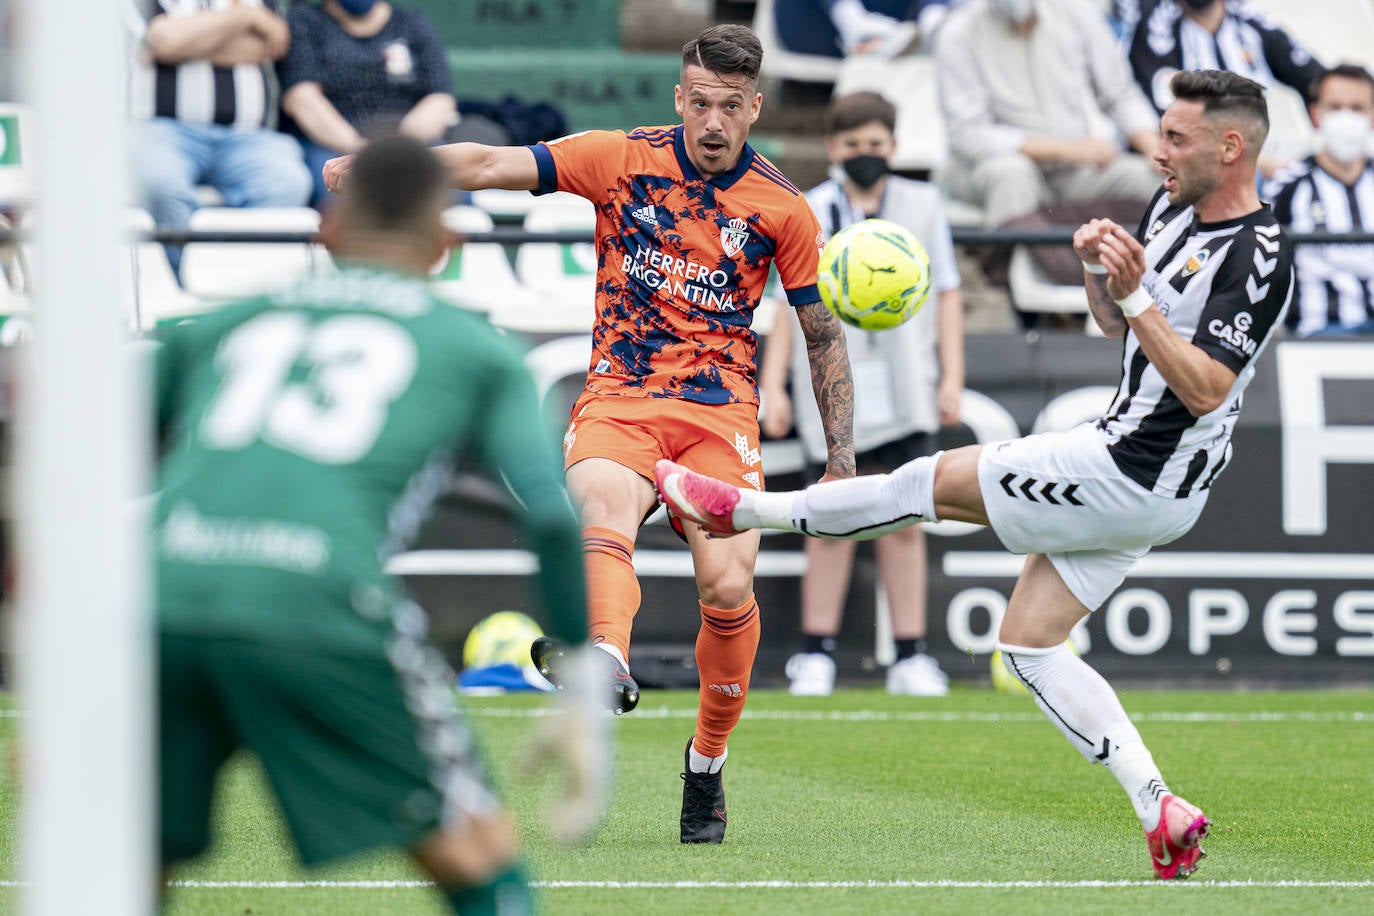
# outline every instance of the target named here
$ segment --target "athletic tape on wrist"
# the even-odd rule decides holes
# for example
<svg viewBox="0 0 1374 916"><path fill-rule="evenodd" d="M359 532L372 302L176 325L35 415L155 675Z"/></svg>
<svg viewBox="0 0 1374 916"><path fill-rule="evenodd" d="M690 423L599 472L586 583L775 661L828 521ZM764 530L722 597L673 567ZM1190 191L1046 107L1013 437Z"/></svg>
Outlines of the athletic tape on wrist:
<svg viewBox="0 0 1374 916"><path fill-rule="evenodd" d="M1137 317L1154 304L1152 298L1143 287L1137 287L1134 291L1124 298L1114 300L1121 310L1124 316L1131 318Z"/></svg>
<svg viewBox="0 0 1374 916"><path fill-rule="evenodd" d="M1086 272L1095 275L1104 275L1108 272L1106 267L1100 264L1092 264L1082 260L1083 267Z"/></svg>

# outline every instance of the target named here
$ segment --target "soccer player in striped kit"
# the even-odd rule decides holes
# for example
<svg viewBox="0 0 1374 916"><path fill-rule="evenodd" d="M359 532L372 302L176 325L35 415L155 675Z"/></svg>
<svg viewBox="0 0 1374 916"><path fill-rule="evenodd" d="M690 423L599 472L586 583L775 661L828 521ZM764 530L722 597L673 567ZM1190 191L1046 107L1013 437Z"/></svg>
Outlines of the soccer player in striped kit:
<svg viewBox="0 0 1374 916"><path fill-rule="evenodd" d="M663 461L656 469L658 487L670 510L722 535L762 526L823 537L869 538L923 521L949 518L991 526L1009 550L1028 555L1001 624L998 642L1010 669L1072 745L1090 762L1100 763L1121 783L1143 825L1154 872L1163 879L1186 877L1196 869L1209 823L1201 810L1170 791L1144 742L1108 683L1064 644L1073 626L1110 596L1139 557L1187 533L1201 512L1211 487L1231 457L1230 439L1256 360L1282 321L1294 284L1291 248L1274 216L1258 199L1255 180L1258 152L1269 127L1263 87L1249 79L1219 70L1176 74L1170 86L1175 98L1161 122L1162 140L1154 158L1166 178L1135 234L1105 219L1092 221L1076 230L1073 247L1083 261L1090 307L1105 334L1125 337L1121 384L1106 415L1068 431L968 447L915 459L892 473L818 484L796 493L755 493Z"/></svg>

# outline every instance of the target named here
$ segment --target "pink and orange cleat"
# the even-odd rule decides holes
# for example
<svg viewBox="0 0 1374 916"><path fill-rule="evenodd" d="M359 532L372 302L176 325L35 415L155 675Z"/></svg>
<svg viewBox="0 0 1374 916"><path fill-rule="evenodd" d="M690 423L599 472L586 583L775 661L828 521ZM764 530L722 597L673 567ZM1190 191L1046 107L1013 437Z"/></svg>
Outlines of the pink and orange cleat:
<svg viewBox="0 0 1374 916"><path fill-rule="evenodd" d="M655 481L659 494L670 511L680 518L695 522L704 530L716 536L727 536L739 533L733 522L733 513L740 500L740 490L725 482L697 473L666 459L661 459L655 463Z"/></svg>
<svg viewBox="0 0 1374 916"><path fill-rule="evenodd" d="M1167 794L1162 797L1161 816L1156 829L1145 832L1152 864L1158 878L1163 880L1184 879L1194 872L1205 854L1199 844L1209 831L1210 823L1201 810L1175 795Z"/></svg>

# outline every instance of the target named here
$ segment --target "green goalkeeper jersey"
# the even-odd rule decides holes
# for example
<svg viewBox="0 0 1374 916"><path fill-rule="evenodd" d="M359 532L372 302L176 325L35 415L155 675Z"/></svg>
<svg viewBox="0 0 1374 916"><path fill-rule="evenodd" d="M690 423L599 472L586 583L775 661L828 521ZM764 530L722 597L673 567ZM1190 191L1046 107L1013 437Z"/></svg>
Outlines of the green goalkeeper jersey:
<svg viewBox="0 0 1374 916"><path fill-rule="evenodd" d="M518 349L481 319L436 299L420 279L378 270L351 268L178 325L165 335L158 357L158 418L163 447L154 535L159 623L166 630L312 646L315 651L375 652L397 622L396 608L406 607L400 586L383 572L386 558L409 542L448 483L457 453L473 455L514 493L527 545L538 556L541 587L553 633L575 643L585 639L586 609L579 526L565 491L556 437L540 415L534 386Z"/></svg>

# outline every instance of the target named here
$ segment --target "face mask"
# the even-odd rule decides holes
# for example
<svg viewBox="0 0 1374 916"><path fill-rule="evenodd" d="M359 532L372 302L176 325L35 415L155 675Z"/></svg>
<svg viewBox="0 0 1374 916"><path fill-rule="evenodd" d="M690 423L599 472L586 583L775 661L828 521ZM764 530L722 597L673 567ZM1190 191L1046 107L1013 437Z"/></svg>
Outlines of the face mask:
<svg viewBox="0 0 1374 916"><path fill-rule="evenodd" d="M1372 125L1368 116L1349 110L1339 110L1325 113L1322 117L1318 134L1326 153L1338 162L1345 163L1356 161L1365 154Z"/></svg>
<svg viewBox="0 0 1374 916"><path fill-rule="evenodd" d="M992 0L993 7L1004 17L1014 23L1019 24L1030 19L1034 11L1034 0Z"/></svg>
<svg viewBox="0 0 1374 916"><path fill-rule="evenodd" d="M337 0L339 6L343 8L346 13L353 16L363 16L370 12L375 4L376 0Z"/></svg>
<svg viewBox="0 0 1374 916"><path fill-rule="evenodd" d="M868 154L862 154L843 160L840 164L845 176L859 188L865 190L874 186L878 180L888 173L889 169L886 159L880 156Z"/></svg>
<svg viewBox="0 0 1374 916"><path fill-rule="evenodd" d="M1202 11L1207 9L1215 4L1216 0L1183 0L1184 4L1191 9L1195 11Z"/></svg>

